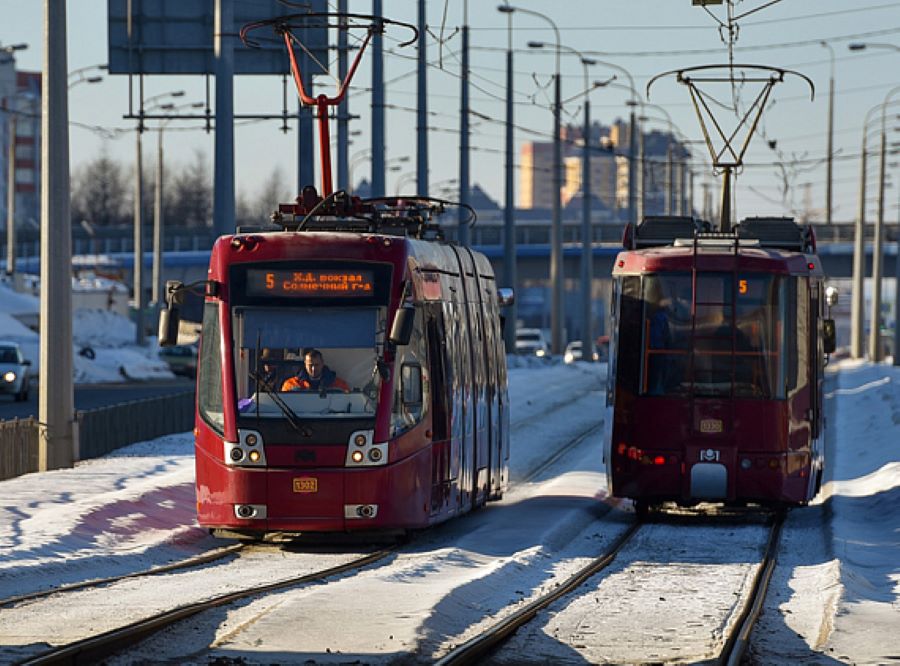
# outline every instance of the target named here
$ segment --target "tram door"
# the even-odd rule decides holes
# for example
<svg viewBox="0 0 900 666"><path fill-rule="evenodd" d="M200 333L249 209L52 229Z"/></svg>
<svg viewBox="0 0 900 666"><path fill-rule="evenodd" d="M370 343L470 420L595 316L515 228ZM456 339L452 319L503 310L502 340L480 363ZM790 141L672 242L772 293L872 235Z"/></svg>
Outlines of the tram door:
<svg viewBox="0 0 900 666"><path fill-rule="evenodd" d="M453 455L454 444L450 436L450 404L453 400L452 385L450 381L452 370L448 367L447 350L447 338L443 318L443 309L441 303L426 303L424 307L428 360L432 389L431 393L432 403L430 410L432 422L432 482L431 515L439 514L456 505L458 489L454 490L452 482L458 472L458 465L455 471L452 461L459 458Z"/></svg>

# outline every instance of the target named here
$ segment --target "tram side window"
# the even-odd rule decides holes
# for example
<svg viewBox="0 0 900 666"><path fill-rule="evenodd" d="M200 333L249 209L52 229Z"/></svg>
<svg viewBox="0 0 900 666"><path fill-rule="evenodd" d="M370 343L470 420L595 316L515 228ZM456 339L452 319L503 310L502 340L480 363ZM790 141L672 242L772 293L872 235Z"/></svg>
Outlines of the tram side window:
<svg viewBox="0 0 900 666"><path fill-rule="evenodd" d="M643 281L643 298L642 337L643 341L642 392L646 395L658 395L677 394L686 388L691 322L690 318L691 296L691 275L686 273L647 275Z"/></svg>
<svg viewBox="0 0 900 666"><path fill-rule="evenodd" d="M640 278L635 276L629 276L622 279L620 312L616 369L616 383L617 391L624 391L633 395L638 393L641 364L640 343L640 337L634 333L641 325L642 306L640 296Z"/></svg>
<svg viewBox="0 0 900 666"><path fill-rule="evenodd" d="M200 413L206 422L216 430L221 433L224 429L223 398L219 316L219 303L205 303L204 308L198 374L198 401Z"/></svg>
<svg viewBox="0 0 900 666"><path fill-rule="evenodd" d="M394 394L391 424L392 436L399 434L418 423L423 417L430 398L429 378L424 370L427 366L426 339L424 333L423 313L421 307L416 307L413 332L408 345L400 345L397 350L394 377Z"/></svg>
<svg viewBox="0 0 900 666"><path fill-rule="evenodd" d="M806 278L799 277L792 281L790 294L791 308L791 319L794 326L790 329L795 331L795 335L791 336L787 385L789 395L806 386L809 358L808 354L809 336L809 319L808 282Z"/></svg>

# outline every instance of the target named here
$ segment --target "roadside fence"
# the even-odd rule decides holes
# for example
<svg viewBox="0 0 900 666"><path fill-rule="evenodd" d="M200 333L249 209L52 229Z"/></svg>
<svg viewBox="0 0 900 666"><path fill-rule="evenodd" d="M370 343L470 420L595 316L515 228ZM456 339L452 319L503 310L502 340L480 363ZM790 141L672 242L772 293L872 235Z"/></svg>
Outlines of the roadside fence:
<svg viewBox="0 0 900 666"><path fill-rule="evenodd" d="M81 460L99 457L130 444L153 439L161 436L192 430L194 423L195 391L191 390L180 393L133 401L90 410L76 411L77 454L76 459ZM0 422L0 481L37 471L39 447L37 418L25 418Z"/></svg>

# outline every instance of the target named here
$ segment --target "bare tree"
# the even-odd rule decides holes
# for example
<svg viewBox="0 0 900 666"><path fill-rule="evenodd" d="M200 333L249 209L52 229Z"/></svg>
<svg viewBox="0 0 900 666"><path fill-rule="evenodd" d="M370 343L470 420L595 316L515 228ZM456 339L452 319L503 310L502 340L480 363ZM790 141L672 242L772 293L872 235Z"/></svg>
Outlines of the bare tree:
<svg viewBox="0 0 900 666"><path fill-rule="evenodd" d="M266 224L270 219L271 215L277 208L279 203L285 203L293 200L294 196L290 194L290 190L280 166L276 165L273 169L268 179L259 191L248 195L242 192L238 200L236 215L239 223L253 225Z"/></svg>
<svg viewBox="0 0 900 666"><path fill-rule="evenodd" d="M205 155L198 150L195 154L194 161L182 168L169 188L171 195L170 206L166 214L166 226L189 227L201 227L212 226L212 189L210 169Z"/></svg>
<svg viewBox="0 0 900 666"><path fill-rule="evenodd" d="M79 223L84 220L97 227L108 227L126 224L130 219L131 195L127 179L120 164L110 158L105 145L97 158L79 168L74 174L71 198L71 212L74 223Z"/></svg>

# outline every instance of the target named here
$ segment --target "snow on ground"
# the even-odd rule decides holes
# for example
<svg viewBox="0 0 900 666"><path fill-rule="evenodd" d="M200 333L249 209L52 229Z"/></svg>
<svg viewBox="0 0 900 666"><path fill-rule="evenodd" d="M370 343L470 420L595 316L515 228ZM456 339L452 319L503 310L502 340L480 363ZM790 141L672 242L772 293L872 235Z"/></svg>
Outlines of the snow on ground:
<svg viewBox="0 0 900 666"><path fill-rule="evenodd" d="M140 347L134 344L136 333L134 322L114 311L98 308L78 308L73 310L73 378L76 383L113 383L139 380L170 379L174 377L167 363L159 358L155 339L149 339L146 346ZM0 339L18 343L25 357L32 362L31 370L33 382L38 375L40 355L38 334L23 324L20 319L34 318L39 309L39 300L33 296L15 292L6 283L0 283ZM94 279L89 280L73 280L73 289L83 292L93 289L102 294L115 287L109 280Z"/></svg>
<svg viewBox="0 0 900 666"><path fill-rule="evenodd" d="M900 653L900 465L900 369L885 365L845 362L831 368L826 406L829 420L830 465L823 494L811 508L791 512L763 620L754 637L757 663L886 663ZM194 516L192 439L189 432L127 447L106 457L78 463L74 469L32 474L0 483L0 598L47 586L146 568L219 545L196 525ZM574 400L588 389L602 396L603 365L561 364L510 359L510 391L513 419L528 434L515 441L511 469L513 485L541 458L541 448L557 429L588 428L595 415ZM81 324L80 343L95 345L96 356L84 376L100 377L99 368L139 367L145 352L130 349L128 333L113 320L87 316ZM571 471L557 470L543 483L558 484L558 497L587 503L603 477L596 455L590 464ZM468 601L458 599L410 610L431 613L430 624L446 622L461 626L482 613ZM492 533L492 553L515 553L545 537L529 536L519 523ZM10 324L0 338L27 335ZM513 486L509 499L526 498L526 488ZM0 311L0 327L9 323ZM520 566L514 558L504 566Z"/></svg>

